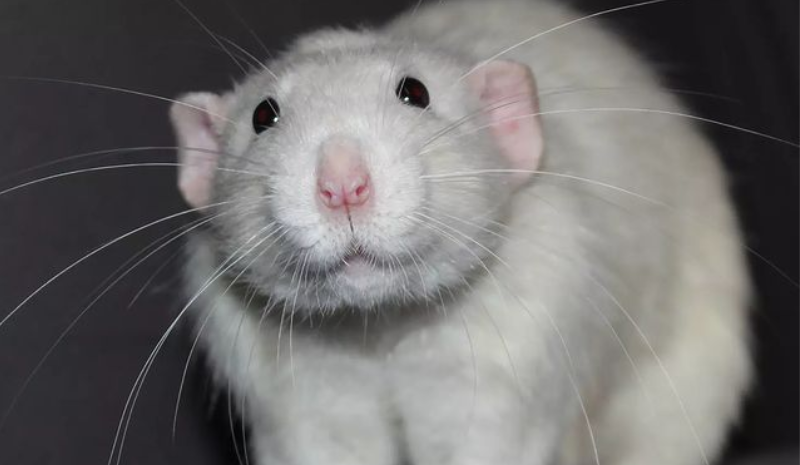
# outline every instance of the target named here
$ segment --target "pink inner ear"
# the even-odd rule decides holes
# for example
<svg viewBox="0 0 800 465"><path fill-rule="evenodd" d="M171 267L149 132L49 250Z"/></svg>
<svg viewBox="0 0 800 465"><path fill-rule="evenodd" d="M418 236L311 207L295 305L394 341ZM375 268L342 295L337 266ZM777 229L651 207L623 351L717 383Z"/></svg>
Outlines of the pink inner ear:
<svg viewBox="0 0 800 465"><path fill-rule="evenodd" d="M525 65L510 61L501 60L488 63L476 69L469 77L469 83L478 96L481 105L487 115L491 133L498 147L508 162L511 170L521 170L512 176L518 182L523 182L538 168L543 150L543 138L538 113L538 99L535 81L531 70Z"/></svg>
<svg viewBox="0 0 800 465"><path fill-rule="evenodd" d="M192 93L182 97L171 107L170 114L180 148L178 152L178 161L181 165L178 169L178 184L184 198L192 207L199 208L207 206L210 200L212 182L219 156L217 152L220 150L218 127L225 110L222 97L209 93Z"/></svg>

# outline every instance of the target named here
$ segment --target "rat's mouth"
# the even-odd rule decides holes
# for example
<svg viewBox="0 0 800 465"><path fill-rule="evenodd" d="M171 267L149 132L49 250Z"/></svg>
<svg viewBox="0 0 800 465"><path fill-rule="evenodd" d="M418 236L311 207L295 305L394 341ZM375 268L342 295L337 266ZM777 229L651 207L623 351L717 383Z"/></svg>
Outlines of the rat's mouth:
<svg viewBox="0 0 800 465"><path fill-rule="evenodd" d="M342 276L355 279L360 279L389 269L388 260L372 253L358 244L353 244L351 248L343 255L333 267L331 271Z"/></svg>
<svg viewBox="0 0 800 465"><path fill-rule="evenodd" d="M374 270L380 264L373 258L359 245L356 245L341 258L339 263L336 267L338 272L351 277L359 277Z"/></svg>
<svg viewBox="0 0 800 465"><path fill-rule="evenodd" d="M367 263L371 261L369 257L363 248L359 245L354 245L340 260L341 264L345 267L356 265L362 263L362 262Z"/></svg>

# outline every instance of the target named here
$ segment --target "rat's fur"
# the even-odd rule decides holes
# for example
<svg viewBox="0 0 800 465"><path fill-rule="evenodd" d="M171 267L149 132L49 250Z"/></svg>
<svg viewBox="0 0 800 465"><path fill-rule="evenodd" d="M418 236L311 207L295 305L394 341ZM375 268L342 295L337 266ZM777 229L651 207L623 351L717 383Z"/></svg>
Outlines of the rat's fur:
<svg viewBox="0 0 800 465"><path fill-rule="evenodd" d="M660 88L648 65L595 22L584 22L543 36L502 56L529 65L539 84L545 151L539 173L518 188L506 171L447 180L436 175L508 167L480 119L471 119L420 151L428 138L479 108L475 97L460 76L506 47L578 17L548 2L486 1L427 6L375 31L323 31L300 39L290 51L223 97L226 113L217 122L222 154L209 201L238 201L238 212L217 219L212 230L190 239L185 281L192 300L198 337L222 386L230 386L251 429L257 465L393 465L406 461L414 465L583 465L598 462L603 465L700 465L717 457L750 378L745 319L749 295L740 239L721 170L712 147L689 120L673 115L609 109L624 107L681 113L679 103ZM364 144L376 189L375 211L352 214L352 225L324 218L313 201L316 148L325 137L339 133L354 135ZM432 111L424 112L398 103L393 90L403 75L419 77L430 89ZM280 123L256 138L250 123L251 110L268 95L281 104ZM340 262L354 238L378 262L368 270L344 276ZM232 280L244 281L259 298L230 286ZM209 282L221 266L229 278ZM250 253L235 265L224 259Z"/></svg>

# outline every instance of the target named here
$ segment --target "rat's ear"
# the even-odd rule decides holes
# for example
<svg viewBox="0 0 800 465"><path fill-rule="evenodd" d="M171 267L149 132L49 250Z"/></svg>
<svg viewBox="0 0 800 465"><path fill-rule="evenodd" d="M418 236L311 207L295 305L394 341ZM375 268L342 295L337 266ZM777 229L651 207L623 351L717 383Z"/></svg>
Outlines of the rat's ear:
<svg viewBox="0 0 800 465"><path fill-rule="evenodd" d="M219 157L221 131L226 121L227 105L228 98L211 93L189 93L179 97L170 110L170 116L177 138L179 148L178 153L178 183L181 193L188 204L195 208L200 208L208 205L213 177Z"/></svg>
<svg viewBox="0 0 800 465"><path fill-rule="evenodd" d="M508 161L511 169L522 171L512 176L518 183L525 180L533 173L523 172L536 170L539 166L543 150L543 141L540 121L537 114L539 110L536 83L530 68L520 63L504 60L499 60L482 64L468 76L468 83L477 96L482 109L487 116L489 128L495 142Z"/></svg>

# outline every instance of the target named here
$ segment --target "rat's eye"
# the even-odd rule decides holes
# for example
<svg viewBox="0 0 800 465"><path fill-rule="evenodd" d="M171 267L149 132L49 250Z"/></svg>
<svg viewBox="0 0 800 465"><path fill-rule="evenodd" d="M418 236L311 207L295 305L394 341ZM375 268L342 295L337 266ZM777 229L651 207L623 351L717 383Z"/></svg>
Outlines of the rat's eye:
<svg viewBox="0 0 800 465"><path fill-rule="evenodd" d="M280 109L276 101L272 98L267 98L257 106L253 114L253 127L257 135L276 124L280 117Z"/></svg>
<svg viewBox="0 0 800 465"><path fill-rule="evenodd" d="M422 108L428 107L430 100L428 91L424 84L415 78L409 77L403 77L399 83L396 90L396 94L400 101L406 104Z"/></svg>

